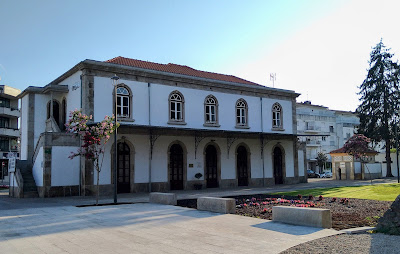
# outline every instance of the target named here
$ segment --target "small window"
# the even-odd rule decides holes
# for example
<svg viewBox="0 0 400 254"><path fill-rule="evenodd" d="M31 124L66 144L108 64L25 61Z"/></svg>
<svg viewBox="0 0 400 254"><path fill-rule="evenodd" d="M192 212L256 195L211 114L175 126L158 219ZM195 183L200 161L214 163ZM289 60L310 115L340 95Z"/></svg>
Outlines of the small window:
<svg viewBox="0 0 400 254"><path fill-rule="evenodd" d="M126 118L130 118L130 101L131 95L129 91L126 87L120 86L118 87L117 88L117 116L120 117Z"/></svg>
<svg viewBox="0 0 400 254"><path fill-rule="evenodd" d="M184 100L183 96L180 92L176 91L175 91L171 93L169 99L169 118L170 122L184 122Z"/></svg>
<svg viewBox="0 0 400 254"><path fill-rule="evenodd" d="M0 151L7 151L11 150L9 148L9 138L4 137L0 137Z"/></svg>
<svg viewBox="0 0 400 254"><path fill-rule="evenodd" d="M322 138L322 141L326 141L326 137L324 135Z"/></svg>
<svg viewBox="0 0 400 254"><path fill-rule="evenodd" d="M272 127L276 129L282 129L283 125L282 124L282 108L280 104L278 103L274 103L272 107ZM307 127L308 129L308 124Z"/></svg>
<svg viewBox="0 0 400 254"><path fill-rule="evenodd" d="M246 101L243 99L239 99L236 104L236 126L239 127L247 127L248 125L248 109Z"/></svg>
<svg viewBox="0 0 400 254"><path fill-rule="evenodd" d="M1 117L0 118L0 128L9 128L9 118ZM8 138L7 139L8 141Z"/></svg>
<svg viewBox="0 0 400 254"><path fill-rule="evenodd" d="M217 125L218 123L218 103L215 97L211 95L210 95L206 97L204 105L205 109L204 108L205 116L205 124L208 125Z"/></svg>
<svg viewBox="0 0 400 254"><path fill-rule="evenodd" d="M329 126L329 129L332 134L334 131L334 127L333 126Z"/></svg>
<svg viewBox="0 0 400 254"><path fill-rule="evenodd" d="M0 107L3 107L10 108L10 99L6 98L0 98Z"/></svg>

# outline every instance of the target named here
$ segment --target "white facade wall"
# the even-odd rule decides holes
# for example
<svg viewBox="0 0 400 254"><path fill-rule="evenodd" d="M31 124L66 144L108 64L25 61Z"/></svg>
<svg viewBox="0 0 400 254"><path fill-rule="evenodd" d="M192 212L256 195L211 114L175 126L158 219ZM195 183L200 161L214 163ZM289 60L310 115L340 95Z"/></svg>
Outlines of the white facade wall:
<svg viewBox="0 0 400 254"><path fill-rule="evenodd" d="M76 157L71 160L67 157L72 153L77 151L78 147L74 147L62 146L64 147L52 146L52 155L51 168L57 170L52 170L51 178L51 182L52 186L60 186L79 185L79 180L80 158Z"/></svg>
<svg viewBox="0 0 400 254"><path fill-rule="evenodd" d="M160 136L156 141L154 146L152 163L151 182L168 182L168 150L170 145L175 142L179 142L186 154L187 181L198 180L193 176L198 173L204 174L200 180L204 180L205 170L205 149L210 144L216 145L220 157L221 171L221 179L236 179L236 150L240 145L244 145L249 151L251 160L250 164L251 178L263 178L262 168L262 161L260 151L260 141L256 139L238 139L232 145L228 156L226 139L222 138L205 138L199 144L196 157L195 158L194 136ZM134 161L131 161L131 167L134 167L134 183L148 183L149 177L149 136L145 135L123 134L125 140L134 146ZM110 184L112 163L111 159L113 139L110 139L105 149L105 155L103 165L100 174L100 184ZM293 146L292 142L287 141L285 142L278 142L284 147L286 171L286 177L294 177L294 165ZM265 171L265 178L273 178L273 154L272 147L278 143L277 141L271 141L271 145L267 146L264 151L265 161L264 169ZM304 176L304 161L301 160L302 168L299 172L300 176ZM96 184L98 172L94 171L94 184ZM193 163L193 167L188 166ZM123 143L123 140L118 141Z"/></svg>
<svg viewBox="0 0 400 254"><path fill-rule="evenodd" d="M43 147L40 147L35 161L34 162L32 170L32 173L35 180L36 185L39 186L43 186L43 163L44 165L43 158Z"/></svg>
<svg viewBox="0 0 400 254"><path fill-rule="evenodd" d="M376 161L381 163L382 165L382 176L385 177L386 177L387 171L387 164L382 162L386 161L386 154L384 153L380 153L376 155L375 159ZM398 176L397 171L397 166L396 153L391 153L391 162L392 160L391 169L392 175L397 177ZM399 157L399 164L400 162L400 155Z"/></svg>
<svg viewBox="0 0 400 254"><path fill-rule="evenodd" d="M43 94L35 94L35 106L34 104L35 109L35 113L34 134L34 147L35 147L41 134L45 131L46 127L47 113L47 104L50 99L50 96Z"/></svg>
<svg viewBox="0 0 400 254"><path fill-rule="evenodd" d="M368 163L364 164L365 168L364 173L365 174L367 175L368 173L375 174L381 174L382 171L382 167L381 163Z"/></svg>
<svg viewBox="0 0 400 254"><path fill-rule="evenodd" d="M354 162L354 173L358 174L356 173L362 173L362 167L361 162Z"/></svg>
<svg viewBox="0 0 400 254"><path fill-rule="evenodd" d="M263 104L263 131L266 132L279 133L290 134L294 134L293 131L293 121L292 106L292 102L287 100L281 100L262 98ZM280 131L272 130L272 105L276 102L277 102L282 106L283 120L283 127L284 131Z"/></svg>
<svg viewBox="0 0 400 254"><path fill-rule="evenodd" d="M63 85L68 85L68 88L69 92L65 96L67 104L67 118L68 120L69 112L81 108L81 82L80 77L82 73L80 70L72 75L61 82L58 84ZM62 103L62 96L60 96L60 101L58 102ZM61 103L60 106L61 108Z"/></svg>
<svg viewBox="0 0 400 254"><path fill-rule="evenodd" d="M282 146L284 150L282 151L284 154L286 174L286 177L294 177L294 160L293 147L293 143L289 141L270 141L266 146L265 151L264 149L265 171L265 177L270 178L274 177L273 176L273 150L275 146L278 143Z"/></svg>
<svg viewBox="0 0 400 254"><path fill-rule="evenodd" d="M118 82L127 85L132 93L132 104L130 108L134 122L124 122L124 124L141 125L149 125L149 89L150 91L150 125L155 126L202 129L238 131L261 132L261 102L260 97L248 96L195 89L191 88L169 86L151 83L149 88L147 83L134 81L122 80ZM292 106L292 102L288 100L282 100L262 98L263 112L263 126L264 132L269 132L289 134L293 134ZM97 122L103 120L105 115L113 115L113 87L109 78L95 77L94 102L95 113L94 114L94 121ZM169 116L169 94L177 89L184 97L184 112L186 125L172 125L168 124ZM216 97L218 101L218 111L220 127L204 127L204 100L210 94ZM248 119L249 129L236 129L236 113L235 109L236 101L242 97L248 103ZM272 131L272 105L277 102L282 106L284 131Z"/></svg>
<svg viewBox="0 0 400 254"><path fill-rule="evenodd" d="M29 100L28 96L24 96L21 100L21 120L20 124L21 138L20 156L21 160L27 160L28 154L28 116L29 104Z"/></svg>

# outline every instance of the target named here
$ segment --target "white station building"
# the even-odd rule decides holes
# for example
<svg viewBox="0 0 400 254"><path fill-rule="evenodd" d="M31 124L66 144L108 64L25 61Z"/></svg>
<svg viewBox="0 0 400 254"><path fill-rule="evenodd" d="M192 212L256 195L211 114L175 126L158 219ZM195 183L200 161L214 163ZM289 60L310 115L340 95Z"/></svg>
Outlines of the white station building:
<svg viewBox="0 0 400 254"><path fill-rule="evenodd" d="M292 91L267 87L233 76L200 71L189 67L173 64L160 64L119 57L104 62L85 59L44 87L29 87L20 94L21 104L21 160L26 160L24 171L31 171L40 197L79 195L94 195L96 173L91 162L79 157L68 159L69 154L78 149L80 142L74 135L65 133L65 125L70 111L81 108L84 114L93 115L93 122L100 122L107 115L113 115L116 96L119 127L118 129L117 182L118 192L143 192L203 188L230 188L240 186L271 186L277 184L306 182L305 152L297 142L296 129L296 98L299 94ZM114 141L112 137L107 144L103 166L100 175L100 195L113 193ZM22 189L18 187L23 181L16 171L15 189L22 194ZM115 75L119 78L115 96L111 78Z"/></svg>

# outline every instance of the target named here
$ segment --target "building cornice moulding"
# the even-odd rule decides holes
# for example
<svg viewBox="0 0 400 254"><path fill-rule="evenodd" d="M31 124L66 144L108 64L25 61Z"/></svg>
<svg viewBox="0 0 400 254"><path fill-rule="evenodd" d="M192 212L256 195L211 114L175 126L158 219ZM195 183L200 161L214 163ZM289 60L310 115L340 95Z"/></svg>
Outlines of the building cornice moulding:
<svg viewBox="0 0 400 254"><path fill-rule="evenodd" d="M79 63L66 72L50 83L56 85L78 71L83 71L85 75L93 75L106 77L110 77L114 74L117 74L122 79L137 81L139 77L149 80L153 79L154 81L159 80L164 81L162 85L172 85L177 86L179 84L183 86L187 85L209 90L216 89L227 92L236 93L241 92L247 94L258 94L255 96L268 97L266 98L273 97L297 98L300 94L290 90L272 88L261 86L244 84L217 80L184 75L141 68L91 60L87 59ZM152 84L157 82L148 82Z"/></svg>

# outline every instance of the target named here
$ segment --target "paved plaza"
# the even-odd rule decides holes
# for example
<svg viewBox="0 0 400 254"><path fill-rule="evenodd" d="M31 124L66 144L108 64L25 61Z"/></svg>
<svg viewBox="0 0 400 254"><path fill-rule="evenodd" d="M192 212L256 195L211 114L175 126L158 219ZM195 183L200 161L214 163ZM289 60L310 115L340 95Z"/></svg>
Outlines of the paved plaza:
<svg viewBox="0 0 400 254"><path fill-rule="evenodd" d="M175 253L278 253L295 245L326 236L338 234L335 230L281 224L266 220L235 215L221 214L196 210L188 208L147 203L149 194L137 194L119 195L119 201L137 203L114 206L102 206L76 207L76 205L89 204L94 202L93 197L48 198L14 199L6 197L4 190L0 196L0 253ZM223 196L229 193L233 195L260 192L260 189L242 189L232 190L183 191L177 193L179 198L185 198L199 196ZM307 185L286 185L273 189L285 190L333 185L338 181L326 180L312 182ZM103 198L100 203L106 203L113 200L109 198ZM271 192L268 187L263 192Z"/></svg>
<svg viewBox="0 0 400 254"><path fill-rule="evenodd" d="M336 230L286 225L260 219L233 215L226 215L173 206L151 204L146 203L112 206L84 207L65 206L11 210L1 210L0 223L0 253L175 253L255 253L259 252L270 253L278 253L292 246L311 240L330 235L337 234Z"/></svg>

